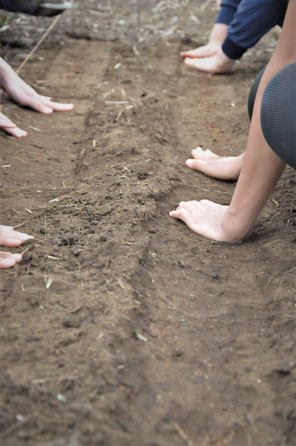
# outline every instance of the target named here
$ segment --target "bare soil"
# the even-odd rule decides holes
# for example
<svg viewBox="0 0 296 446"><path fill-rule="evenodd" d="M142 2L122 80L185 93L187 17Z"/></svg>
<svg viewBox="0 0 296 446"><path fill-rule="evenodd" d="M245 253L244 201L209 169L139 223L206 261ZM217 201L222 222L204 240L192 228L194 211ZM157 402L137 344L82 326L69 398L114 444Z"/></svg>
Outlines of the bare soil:
<svg viewBox="0 0 296 446"><path fill-rule="evenodd" d="M168 212L182 200L207 198L228 204L236 184L212 180L185 167L184 162L194 146L201 145L223 155L242 153L248 135L247 98L251 82L268 60L278 33L274 30L244 56L234 75L210 76L184 67L178 51L205 43L217 11L217 1L83 1L76 1L74 10L64 13L55 30L23 69L22 77L39 91L76 104L73 112L47 117L15 105L3 94L2 111L30 133L21 141L0 133L1 157L1 224L22 225L20 230L35 235L18 267L1 272L0 329L1 354L0 444L6 446L286 446L295 444L295 245L296 239L295 172L287 168L257 223L251 238L241 245L231 246L202 239L180 222L170 219ZM49 24L51 19L1 13L2 23L10 25L0 33L2 55L16 68Z"/></svg>

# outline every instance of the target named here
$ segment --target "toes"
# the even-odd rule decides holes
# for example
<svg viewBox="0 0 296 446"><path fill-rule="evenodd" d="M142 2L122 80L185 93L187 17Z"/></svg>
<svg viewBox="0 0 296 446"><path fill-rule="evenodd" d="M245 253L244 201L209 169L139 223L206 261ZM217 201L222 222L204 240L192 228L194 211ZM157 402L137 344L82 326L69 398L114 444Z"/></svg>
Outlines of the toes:
<svg viewBox="0 0 296 446"><path fill-rule="evenodd" d="M13 231L13 237L18 239L19 240L23 241L23 242L30 239L34 239L32 238L34 237L27 234L21 232L15 231Z"/></svg>
<svg viewBox="0 0 296 446"><path fill-rule="evenodd" d="M17 263L21 261L22 257L22 255L20 254L13 254L5 252L0 252L0 268L8 268L12 267Z"/></svg>
<svg viewBox="0 0 296 446"><path fill-rule="evenodd" d="M17 126L11 120L1 113L0 114L0 127L3 128L14 128Z"/></svg>
<svg viewBox="0 0 296 446"><path fill-rule="evenodd" d="M17 127L13 128L7 128L7 127L2 129L8 134L15 137L20 138L25 137L27 134L27 132Z"/></svg>
<svg viewBox="0 0 296 446"><path fill-rule="evenodd" d="M23 244L23 241L21 239L15 238L5 238L3 241L1 238L0 243L3 246L11 247L15 247L19 246Z"/></svg>
<svg viewBox="0 0 296 446"><path fill-rule="evenodd" d="M19 232L15 231L10 227L0 226L0 245L10 247L19 246L29 239L33 239L33 237L24 233Z"/></svg>
<svg viewBox="0 0 296 446"><path fill-rule="evenodd" d="M16 261L14 262L19 263L22 259L22 254L11 254L11 257Z"/></svg>

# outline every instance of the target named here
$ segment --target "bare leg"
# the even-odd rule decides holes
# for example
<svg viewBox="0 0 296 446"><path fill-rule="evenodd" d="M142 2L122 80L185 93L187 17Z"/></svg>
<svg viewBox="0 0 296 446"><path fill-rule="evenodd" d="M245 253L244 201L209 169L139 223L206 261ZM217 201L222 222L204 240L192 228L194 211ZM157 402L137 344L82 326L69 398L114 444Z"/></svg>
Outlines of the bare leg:
<svg viewBox="0 0 296 446"><path fill-rule="evenodd" d="M210 149L204 150L200 147L196 147L198 148L192 150L192 159L188 159L186 162L186 165L193 170L197 170L209 176L217 179L226 180L237 180L239 176L243 162L244 157L244 153L238 156L232 157L222 157L214 154Z"/></svg>
<svg viewBox="0 0 296 446"><path fill-rule="evenodd" d="M33 237L23 233L16 231L14 231L13 227L0 225L0 245L10 247L15 247L19 246L28 240L33 238ZM20 262L22 258L22 254L14 254L7 252L0 251L0 268L8 268L13 266L17 263Z"/></svg>
<svg viewBox="0 0 296 446"><path fill-rule="evenodd" d="M189 202L189 206L182 201L176 211L169 213L172 217L181 219L192 229L199 234L214 240L235 243L241 241L248 236L256 219L273 189L285 167L285 163L281 161L268 145L262 133L260 119L261 102L264 91L272 76L287 65L294 62L296 58L296 47L294 43L294 32L296 25L296 2L292 0L289 4L282 33L274 53L268 65L260 83L256 97L245 156L236 188L229 207L222 206L205 200L198 202Z"/></svg>

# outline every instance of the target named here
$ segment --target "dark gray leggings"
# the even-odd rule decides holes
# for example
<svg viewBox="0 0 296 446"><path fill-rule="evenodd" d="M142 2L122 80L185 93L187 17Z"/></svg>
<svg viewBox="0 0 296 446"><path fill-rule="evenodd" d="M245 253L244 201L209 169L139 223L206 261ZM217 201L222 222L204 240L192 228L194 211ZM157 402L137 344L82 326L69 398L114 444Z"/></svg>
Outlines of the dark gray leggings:
<svg viewBox="0 0 296 446"><path fill-rule="evenodd" d="M260 113L261 125L264 137L269 145L278 156L286 163L296 169L296 62L288 65L274 75L267 85L263 94ZM248 112L251 120L253 108L258 87L265 69L264 67L258 75L252 85L249 96L248 103Z"/></svg>

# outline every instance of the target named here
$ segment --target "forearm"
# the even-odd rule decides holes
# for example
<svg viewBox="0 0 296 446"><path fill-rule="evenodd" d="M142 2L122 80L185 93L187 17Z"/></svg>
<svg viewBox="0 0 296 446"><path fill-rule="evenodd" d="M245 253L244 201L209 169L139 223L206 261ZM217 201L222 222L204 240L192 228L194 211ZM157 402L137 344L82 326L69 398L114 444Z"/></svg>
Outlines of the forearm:
<svg viewBox="0 0 296 446"><path fill-rule="evenodd" d="M255 45L260 39L266 33L277 24L281 25L285 16L287 5L287 0L262 0L259 2L256 0L242 0L238 6L232 21L229 24L228 32L222 48L224 53L231 59L239 59L245 52L249 48Z"/></svg>
<svg viewBox="0 0 296 446"><path fill-rule="evenodd" d="M215 23L212 30L209 38L209 42L212 43L216 42L217 43L221 45L222 45L227 35L228 25L220 23Z"/></svg>

